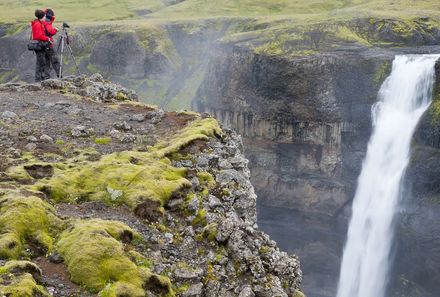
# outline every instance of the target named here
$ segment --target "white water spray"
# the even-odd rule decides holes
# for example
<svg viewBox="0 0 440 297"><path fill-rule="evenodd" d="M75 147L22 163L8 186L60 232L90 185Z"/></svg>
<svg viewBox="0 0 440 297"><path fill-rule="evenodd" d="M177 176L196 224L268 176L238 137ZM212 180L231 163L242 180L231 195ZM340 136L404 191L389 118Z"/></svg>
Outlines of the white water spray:
<svg viewBox="0 0 440 297"><path fill-rule="evenodd" d="M339 283L337 297L383 297L386 291L390 262L390 252L393 240L394 228L393 220L400 200L401 192L401 181L409 161L410 142L418 121L430 104L435 76L434 65L440 55L420 55L416 56L396 56L393 65L391 74L382 85L379 94L379 101L372 107L373 127L373 133L369 141L366 158L363 163L362 171L358 180L358 186L352 206L352 217L349 225L347 241L344 250Z"/></svg>

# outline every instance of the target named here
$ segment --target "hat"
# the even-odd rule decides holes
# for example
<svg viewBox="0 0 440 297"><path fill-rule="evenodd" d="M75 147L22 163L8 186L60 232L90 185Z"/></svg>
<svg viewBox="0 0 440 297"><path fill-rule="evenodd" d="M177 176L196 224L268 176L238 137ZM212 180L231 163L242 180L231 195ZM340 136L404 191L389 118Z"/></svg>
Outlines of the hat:
<svg viewBox="0 0 440 297"><path fill-rule="evenodd" d="M48 18L52 18L54 15L54 11L52 9L48 8L45 12L46 12L46 17Z"/></svg>
<svg viewBox="0 0 440 297"><path fill-rule="evenodd" d="M41 19L45 16L45 12L39 9L35 10L35 17L39 19Z"/></svg>

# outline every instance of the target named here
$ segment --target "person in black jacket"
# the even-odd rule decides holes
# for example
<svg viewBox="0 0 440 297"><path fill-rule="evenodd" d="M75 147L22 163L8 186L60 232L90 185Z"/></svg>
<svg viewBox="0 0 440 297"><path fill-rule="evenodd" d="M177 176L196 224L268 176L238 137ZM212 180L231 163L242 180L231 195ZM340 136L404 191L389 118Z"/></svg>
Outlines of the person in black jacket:
<svg viewBox="0 0 440 297"><path fill-rule="evenodd" d="M49 48L45 52L45 60L46 58L45 67L45 79L50 78L50 74L51 66L52 66L58 78L60 71L60 65L58 57L53 48L53 36L57 34L58 28L54 27L53 24L55 17L54 11L49 8L45 10L45 19L44 21L46 33L51 40L51 44Z"/></svg>

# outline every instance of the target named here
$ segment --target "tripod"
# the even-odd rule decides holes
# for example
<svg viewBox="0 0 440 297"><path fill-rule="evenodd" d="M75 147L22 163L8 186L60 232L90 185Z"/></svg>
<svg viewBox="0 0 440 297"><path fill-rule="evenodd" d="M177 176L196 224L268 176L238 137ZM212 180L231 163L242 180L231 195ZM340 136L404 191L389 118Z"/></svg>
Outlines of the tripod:
<svg viewBox="0 0 440 297"><path fill-rule="evenodd" d="M68 34L67 29L69 26L65 23L63 23L63 25L60 40L56 51L60 53L60 62L59 77L61 80L62 76L63 60L63 56L65 48L67 48L74 63L75 64L78 75L81 75L78 64L77 63L72 51L70 44L70 40Z"/></svg>

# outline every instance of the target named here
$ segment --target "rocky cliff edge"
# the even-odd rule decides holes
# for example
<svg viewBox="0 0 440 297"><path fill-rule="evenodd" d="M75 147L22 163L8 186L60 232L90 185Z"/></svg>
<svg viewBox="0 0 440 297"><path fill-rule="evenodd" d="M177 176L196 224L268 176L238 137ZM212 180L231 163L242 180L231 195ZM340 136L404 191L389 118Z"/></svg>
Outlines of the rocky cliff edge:
<svg viewBox="0 0 440 297"><path fill-rule="evenodd" d="M275 242L256 228L256 197L249 179L248 161L243 157L241 138L232 131L224 129L209 115L186 112L167 112L136 102L136 94L95 75L91 77L70 77L63 80L49 80L39 84L23 84L19 83L0 85L0 277L0 294L7 296L255 296L303 296L299 288L302 276L298 259L279 250Z"/></svg>

